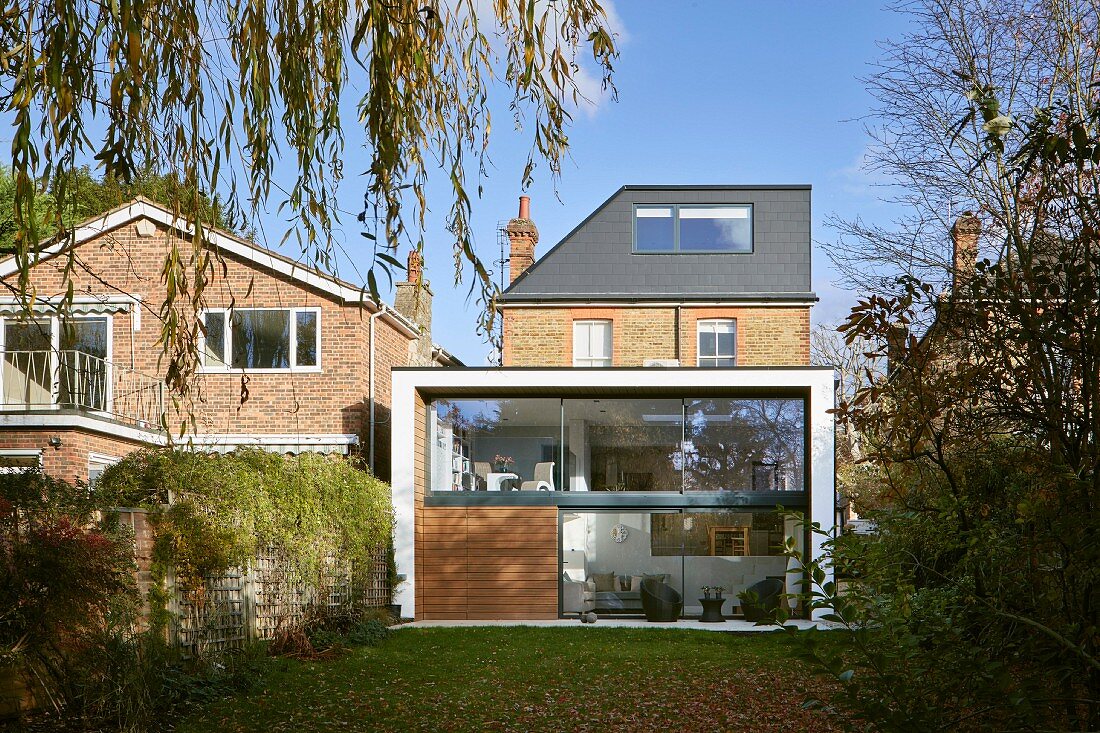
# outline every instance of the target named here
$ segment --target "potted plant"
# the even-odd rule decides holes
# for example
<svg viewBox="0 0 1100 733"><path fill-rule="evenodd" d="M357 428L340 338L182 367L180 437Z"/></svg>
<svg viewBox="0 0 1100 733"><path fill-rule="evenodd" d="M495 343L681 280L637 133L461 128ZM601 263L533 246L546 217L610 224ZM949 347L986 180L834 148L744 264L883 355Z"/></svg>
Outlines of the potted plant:
<svg viewBox="0 0 1100 733"><path fill-rule="evenodd" d="M509 456L504 456L499 454L494 456L493 463L496 472L501 473L509 472L510 468L514 463L513 457Z"/></svg>

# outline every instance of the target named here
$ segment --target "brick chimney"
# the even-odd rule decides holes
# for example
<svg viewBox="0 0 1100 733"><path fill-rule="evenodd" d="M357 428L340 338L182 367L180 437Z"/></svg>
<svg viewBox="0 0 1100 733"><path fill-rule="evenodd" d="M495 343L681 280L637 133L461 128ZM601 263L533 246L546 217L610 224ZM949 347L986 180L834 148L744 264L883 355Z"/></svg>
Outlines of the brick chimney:
<svg viewBox="0 0 1100 733"><path fill-rule="evenodd" d="M978 254L978 241L981 230L981 220L970 211L965 211L956 221L951 230L953 245L953 290L958 290L966 285L975 274Z"/></svg>
<svg viewBox="0 0 1100 733"><path fill-rule="evenodd" d="M421 327L421 336L416 347L416 360L419 365L430 365L432 361L432 303L433 295L428 281L423 278L423 258L417 249L411 249L407 259L407 276L404 282L395 283L394 309Z"/></svg>
<svg viewBox="0 0 1100 733"><path fill-rule="evenodd" d="M538 230L530 217L530 198L522 195L519 200L519 212L517 217L509 221L505 228L510 244L510 275L509 284L513 282L535 262L535 247L539 238Z"/></svg>
<svg viewBox="0 0 1100 733"><path fill-rule="evenodd" d="M887 374L892 374L896 368L907 357L909 330L906 325L894 322L890 324L886 337Z"/></svg>

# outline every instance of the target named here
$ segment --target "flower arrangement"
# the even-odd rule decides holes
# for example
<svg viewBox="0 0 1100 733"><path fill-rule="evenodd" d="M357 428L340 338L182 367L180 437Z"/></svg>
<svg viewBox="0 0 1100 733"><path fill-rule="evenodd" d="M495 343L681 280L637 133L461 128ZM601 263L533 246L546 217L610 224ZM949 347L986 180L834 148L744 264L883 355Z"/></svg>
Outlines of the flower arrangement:
<svg viewBox="0 0 1100 733"><path fill-rule="evenodd" d="M701 589L704 594L704 598L710 599L712 592L715 598L722 598L722 594L727 590L721 586L702 586Z"/></svg>
<svg viewBox="0 0 1100 733"><path fill-rule="evenodd" d="M498 472L505 472L515 463L513 457L500 455L499 454L494 456L493 462L495 467Z"/></svg>

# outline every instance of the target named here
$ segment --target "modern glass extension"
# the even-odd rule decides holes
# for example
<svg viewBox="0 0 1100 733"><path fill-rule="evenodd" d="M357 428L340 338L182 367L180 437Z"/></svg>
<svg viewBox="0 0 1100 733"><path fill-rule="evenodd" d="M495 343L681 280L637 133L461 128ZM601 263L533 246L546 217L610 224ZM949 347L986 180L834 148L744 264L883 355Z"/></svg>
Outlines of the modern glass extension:
<svg viewBox="0 0 1100 733"><path fill-rule="evenodd" d="M428 462L431 491L501 492L522 491L560 492L804 492L806 487L806 403L802 397L608 398L475 398L437 398L429 404Z"/></svg>

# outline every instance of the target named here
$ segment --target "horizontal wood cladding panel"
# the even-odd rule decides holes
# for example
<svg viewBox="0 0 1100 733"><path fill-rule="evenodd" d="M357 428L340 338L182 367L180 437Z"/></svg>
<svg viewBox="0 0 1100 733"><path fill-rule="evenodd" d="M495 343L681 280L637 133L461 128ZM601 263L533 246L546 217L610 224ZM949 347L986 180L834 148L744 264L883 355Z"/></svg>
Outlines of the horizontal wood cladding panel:
<svg viewBox="0 0 1100 733"><path fill-rule="evenodd" d="M541 556L526 556L522 555L504 556L493 554L488 555L472 555L469 559L468 569L473 572L493 572L501 570L520 572L543 570L552 566L556 575L557 559Z"/></svg>
<svg viewBox="0 0 1100 733"><path fill-rule="evenodd" d="M468 593L491 590L521 597L527 594L542 594L551 593L557 595L557 583L547 580L528 582L519 582L509 579L475 579L467 581Z"/></svg>
<svg viewBox="0 0 1100 733"><path fill-rule="evenodd" d="M467 620L467 614L465 611L459 612L452 612L430 611L426 610L422 612L418 612L418 616L423 620L438 620L442 621L451 620Z"/></svg>
<svg viewBox="0 0 1100 733"><path fill-rule="evenodd" d="M417 587L418 619L557 619L559 558L557 509L552 507L423 507L417 528Z"/></svg>
<svg viewBox="0 0 1100 733"><path fill-rule="evenodd" d="M465 521L467 517L467 509L464 507L424 507L424 514L427 520L460 520Z"/></svg>
<svg viewBox="0 0 1100 733"><path fill-rule="evenodd" d="M484 580L492 580L496 579L513 581L520 580L531 580L535 582L550 582L557 583L558 578L556 568L550 569L539 566L523 569L487 570L483 568L476 568L472 567L467 571L466 576L469 581Z"/></svg>
<svg viewBox="0 0 1100 733"><path fill-rule="evenodd" d="M472 609L468 612L467 618L473 620L552 620L558 618L556 604L554 608L510 609Z"/></svg>

